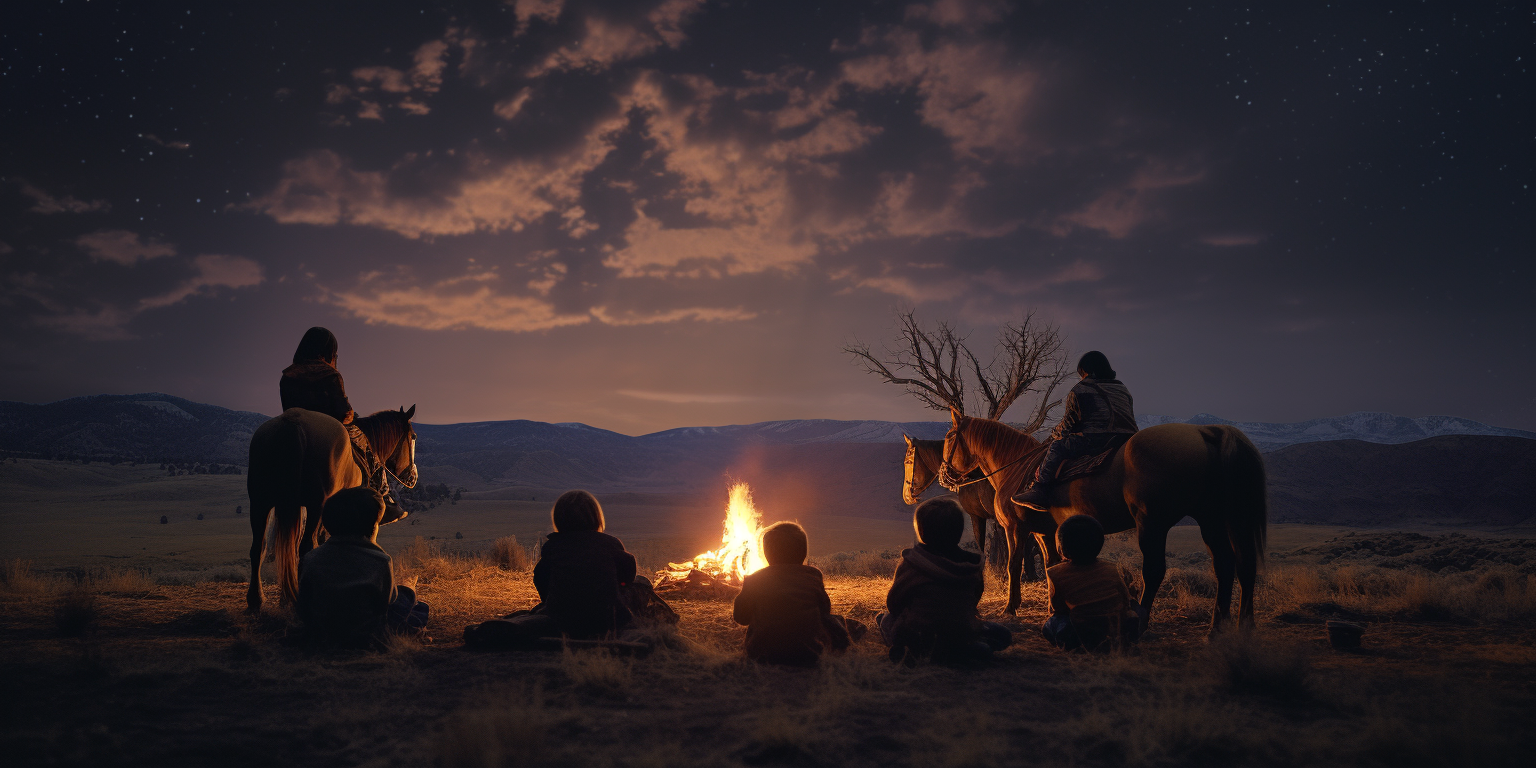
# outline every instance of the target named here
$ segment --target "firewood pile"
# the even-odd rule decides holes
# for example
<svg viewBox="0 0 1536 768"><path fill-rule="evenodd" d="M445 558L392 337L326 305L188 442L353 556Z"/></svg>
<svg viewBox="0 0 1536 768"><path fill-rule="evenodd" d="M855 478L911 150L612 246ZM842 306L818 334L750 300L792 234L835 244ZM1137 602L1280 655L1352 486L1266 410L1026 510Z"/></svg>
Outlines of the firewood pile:
<svg viewBox="0 0 1536 768"><path fill-rule="evenodd" d="M690 569L685 572L667 570L658 573L654 591L665 600L683 599L688 600L733 600L740 591L740 587L734 584L734 579L728 575L717 577L697 569Z"/></svg>

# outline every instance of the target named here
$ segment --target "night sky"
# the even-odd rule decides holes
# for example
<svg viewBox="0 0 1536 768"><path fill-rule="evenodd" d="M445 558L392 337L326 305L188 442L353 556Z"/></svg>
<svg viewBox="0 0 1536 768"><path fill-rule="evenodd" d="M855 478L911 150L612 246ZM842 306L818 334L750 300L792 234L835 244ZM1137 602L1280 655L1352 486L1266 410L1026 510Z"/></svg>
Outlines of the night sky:
<svg viewBox="0 0 1536 768"><path fill-rule="evenodd" d="M515 418L581 422L633 434L680 426L797 418L940 418L852 365L842 346L889 339L898 308L958 324L985 350L996 327L1029 311L1061 327L1073 352L1106 351L1144 413L1287 422L1364 410L1459 417L1536 430L1536 268L1533 263L1531 12L1527 2L1260 3L723 2L299 3L122 3L72 0L7 4L0 30L0 324L0 399L45 402L78 395L159 391L239 409L277 413L277 378L307 326L336 330L352 404L364 412L414 403L426 423Z"/></svg>

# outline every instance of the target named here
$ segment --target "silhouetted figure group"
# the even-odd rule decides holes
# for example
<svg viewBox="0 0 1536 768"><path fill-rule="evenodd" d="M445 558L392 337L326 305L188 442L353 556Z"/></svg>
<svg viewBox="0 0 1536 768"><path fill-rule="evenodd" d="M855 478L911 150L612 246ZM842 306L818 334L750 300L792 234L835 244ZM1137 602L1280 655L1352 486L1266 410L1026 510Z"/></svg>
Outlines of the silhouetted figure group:
<svg viewBox="0 0 1536 768"><path fill-rule="evenodd" d="M405 516L389 496L382 466L357 428L337 368L337 339L325 328L310 328L281 381L282 405L323 412L347 425L368 484L336 492L324 505L323 522L330 539L303 556L300 565L297 611L309 639L321 646L359 648L384 645L391 633L422 637L431 612L410 587L394 584L390 556L375 542L379 526ZM535 607L465 628L465 645L477 649L530 649L573 640L647 645L652 642L648 627L677 623L678 615L657 596L620 540L604 532L606 521L600 501L586 490L572 490L560 496L551 509L552 532L544 542L531 578L541 600ZM952 496L926 500L914 510L915 545L902 552L875 628L892 661L909 665L925 660L954 665L984 662L1013 643L1009 629L979 617L985 577L980 555L960 547L966 513ZM780 522L761 531L761 548L768 565L746 576L732 608L735 622L746 627L743 653L755 662L814 667L824 653L842 653L868 633L865 624L833 613L822 571L808 564L808 533L797 523ZM1105 541L1101 526L1089 516L1067 518L1057 529L1058 548L1067 561L1048 569L1051 615L1041 629L1047 640L1068 651L1124 648L1135 642L1140 621L1118 566L1096 559ZM1128 396L1101 354L1083 372L1084 391L1059 428L1135 429Z"/></svg>

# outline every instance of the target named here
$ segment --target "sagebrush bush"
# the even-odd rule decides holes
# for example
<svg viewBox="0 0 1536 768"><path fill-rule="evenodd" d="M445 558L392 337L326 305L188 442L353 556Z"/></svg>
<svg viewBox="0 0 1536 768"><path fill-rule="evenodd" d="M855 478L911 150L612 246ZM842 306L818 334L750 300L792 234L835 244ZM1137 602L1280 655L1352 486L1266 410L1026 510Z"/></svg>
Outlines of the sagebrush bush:
<svg viewBox="0 0 1536 768"><path fill-rule="evenodd" d="M495 540L489 553L489 558L492 563L503 570L515 572L525 572L531 567L531 561L527 549L518 542L515 536L506 536Z"/></svg>
<svg viewBox="0 0 1536 768"><path fill-rule="evenodd" d="M120 594L141 594L153 592L158 584L145 571L134 569L112 569L92 573L88 580L93 591Z"/></svg>
<svg viewBox="0 0 1536 768"><path fill-rule="evenodd" d="M66 591L59 599L54 612L55 628L60 636L71 638L81 637L94 628L98 617L94 595L82 586L77 586Z"/></svg>

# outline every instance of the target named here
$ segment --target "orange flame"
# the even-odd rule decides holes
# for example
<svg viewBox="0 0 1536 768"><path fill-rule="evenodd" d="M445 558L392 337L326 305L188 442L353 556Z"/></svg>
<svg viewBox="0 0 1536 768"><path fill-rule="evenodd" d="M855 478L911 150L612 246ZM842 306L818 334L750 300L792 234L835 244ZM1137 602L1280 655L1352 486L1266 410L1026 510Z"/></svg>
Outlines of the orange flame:
<svg viewBox="0 0 1536 768"><path fill-rule="evenodd" d="M666 574L674 579L684 579L692 570L698 570L717 578L740 585L745 576L765 567L767 563L760 550L760 535L761 517L753 504L750 487L744 482L736 482L730 488L721 548L703 553L684 563L669 563Z"/></svg>

